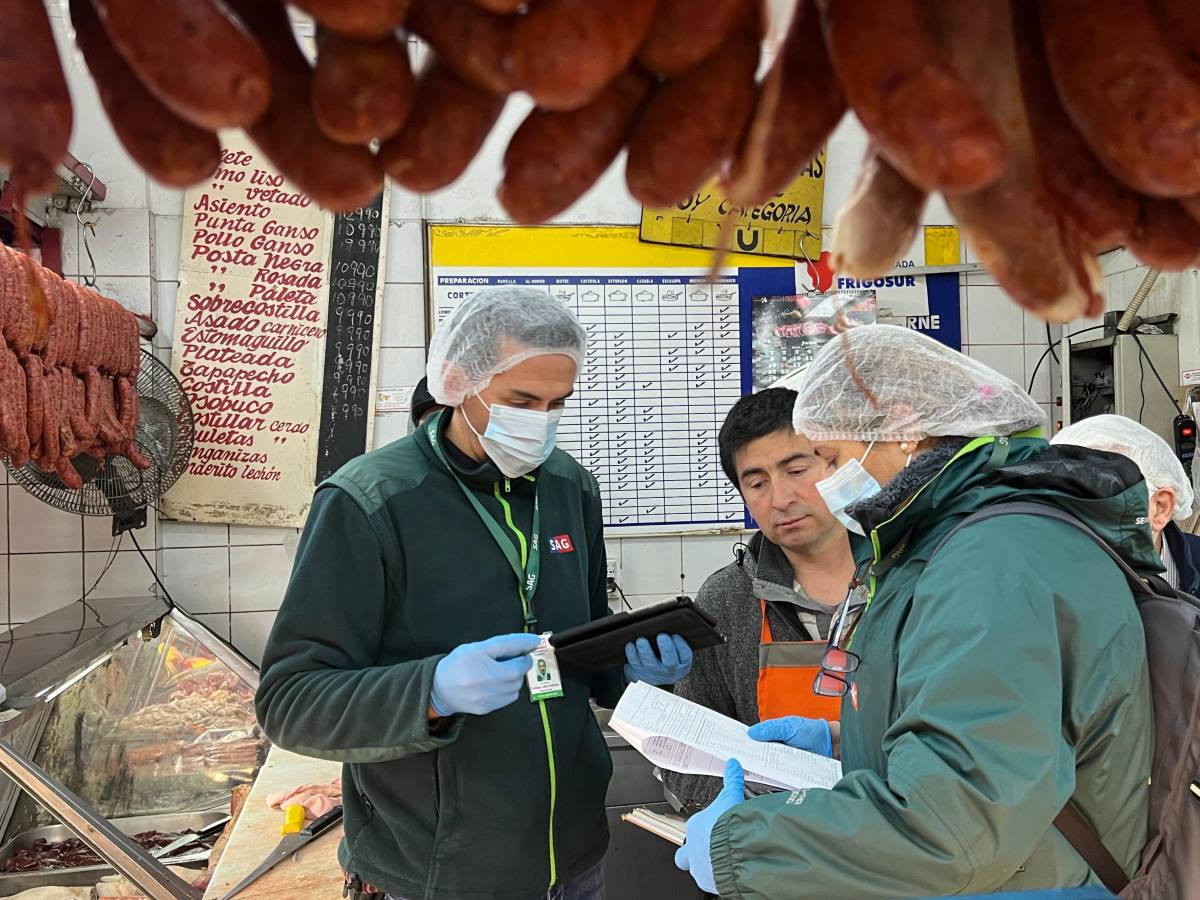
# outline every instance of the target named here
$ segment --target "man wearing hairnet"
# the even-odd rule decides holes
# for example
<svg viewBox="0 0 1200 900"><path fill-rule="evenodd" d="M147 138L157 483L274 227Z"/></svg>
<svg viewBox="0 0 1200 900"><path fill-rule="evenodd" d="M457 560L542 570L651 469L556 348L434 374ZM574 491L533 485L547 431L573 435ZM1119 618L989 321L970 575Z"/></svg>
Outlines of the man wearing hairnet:
<svg viewBox="0 0 1200 900"><path fill-rule="evenodd" d="M1064 444L1081 446L1122 455L1136 463L1145 479L1149 501L1147 520L1166 571L1165 578L1171 586L1195 596L1200 589L1200 537L1185 533L1174 523L1185 521L1192 515L1194 500L1193 486L1177 456L1167 442L1140 423L1126 417L1115 415L1097 415L1080 421L1060 431L1050 442L1055 445Z"/></svg>
<svg viewBox="0 0 1200 900"><path fill-rule="evenodd" d="M907 329L875 324L851 330L820 350L799 390L792 422L828 466L816 489L849 530L869 599L861 615L839 617L814 684L819 693L842 697L840 738L832 748L844 775L834 788L775 793L743 801L743 771L735 760L727 765L725 789L709 807L692 817L676 861L707 891L745 900L927 897L1095 885L1099 879L1052 823L1070 799L1126 872L1135 870L1147 834L1148 784L1154 735L1143 627L1127 582L1105 551L1067 523L1025 514L998 516L951 533L967 516L1004 501L1032 499L1062 509L1089 524L1138 569L1161 569L1145 519L1146 494L1138 468L1125 458L1078 447L1047 447L1041 409L1020 387L980 363ZM775 719L774 740L814 752L829 752L814 741L810 719Z"/></svg>
<svg viewBox="0 0 1200 900"><path fill-rule="evenodd" d="M557 663L538 637L608 615L601 503L596 479L555 445L556 430L585 354L586 335L572 314L543 291L524 288L492 288L478 292L449 315L432 338L427 367L429 393L442 408L412 435L349 463L317 489L287 592L264 653L256 712L273 741L301 754L343 761L345 836L338 856L351 891L412 900L430 897L591 900L604 897L602 861L609 841L604 803L612 762L588 701L614 706L626 681L673 684L691 667L691 650L681 638L665 635L625 647L629 664L595 676Z"/></svg>

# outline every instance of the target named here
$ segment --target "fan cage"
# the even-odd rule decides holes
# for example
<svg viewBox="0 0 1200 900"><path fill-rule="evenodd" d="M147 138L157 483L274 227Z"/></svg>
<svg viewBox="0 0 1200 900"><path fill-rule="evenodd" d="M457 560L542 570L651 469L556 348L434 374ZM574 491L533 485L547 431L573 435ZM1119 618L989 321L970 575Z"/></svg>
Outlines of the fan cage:
<svg viewBox="0 0 1200 900"><path fill-rule="evenodd" d="M72 489L63 484L57 474L42 472L33 462L16 469L6 456L4 461L12 480L38 499L60 510L88 516L113 516L152 506L181 477L190 459L195 437L195 422L188 398L180 382L160 360L142 349L140 369L135 387L140 396L140 413L135 442L138 448L151 463L150 469L139 470L124 456L109 457L100 462L83 453L72 462L85 482L81 489Z"/></svg>

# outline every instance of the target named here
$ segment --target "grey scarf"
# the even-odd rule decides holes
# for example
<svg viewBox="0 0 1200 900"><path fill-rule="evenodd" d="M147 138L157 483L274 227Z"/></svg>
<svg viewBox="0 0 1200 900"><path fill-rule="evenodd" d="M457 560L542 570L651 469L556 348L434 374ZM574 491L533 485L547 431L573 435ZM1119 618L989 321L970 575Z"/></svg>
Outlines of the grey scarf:
<svg viewBox="0 0 1200 900"><path fill-rule="evenodd" d="M876 527L889 519L913 496L926 484L934 478L971 439L964 437L950 437L929 450L918 455L875 495L848 508L847 512L862 525L868 535Z"/></svg>

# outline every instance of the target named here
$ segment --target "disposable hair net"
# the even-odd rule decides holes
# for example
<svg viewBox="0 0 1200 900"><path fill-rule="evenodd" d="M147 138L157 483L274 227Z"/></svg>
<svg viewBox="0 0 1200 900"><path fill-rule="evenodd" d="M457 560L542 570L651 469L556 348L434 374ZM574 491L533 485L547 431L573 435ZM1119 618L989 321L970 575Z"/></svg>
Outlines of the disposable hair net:
<svg viewBox="0 0 1200 900"><path fill-rule="evenodd" d="M587 344L586 333L570 310L543 290L513 286L482 289L455 308L438 327L431 340L427 363L428 388L438 404L453 407L460 405L468 397L485 389L494 376L536 356L561 354L572 358L578 367L582 366Z"/></svg>
<svg viewBox="0 0 1200 900"><path fill-rule="evenodd" d="M1009 435L1045 424L1045 416L1036 402L1018 385L987 366L914 331L891 325L856 326L830 341L816 354L796 389L798 393L793 416L794 430L812 440L844 440L893 442L918 441L928 436L959 436L968 437Z"/></svg>
<svg viewBox="0 0 1200 900"><path fill-rule="evenodd" d="M1176 454L1166 441L1140 423L1123 416L1106 414L1089 417L1067 427L1054 436L1050 443L1081 446L1122 455L1133 461L1139 468L1147 485L1148 494L1152 495L1160 488L1172 488L1177 496L1173 517L1177 522L1191 517L1195 497L1192 484Z"/></svg>

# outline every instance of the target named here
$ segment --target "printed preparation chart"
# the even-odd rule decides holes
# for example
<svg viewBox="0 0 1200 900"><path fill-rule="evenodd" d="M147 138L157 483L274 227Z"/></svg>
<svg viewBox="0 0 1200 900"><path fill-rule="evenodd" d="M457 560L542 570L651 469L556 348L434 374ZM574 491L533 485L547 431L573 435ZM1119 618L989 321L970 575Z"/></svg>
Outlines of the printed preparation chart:
<svg viewBox="0 0 1200 900"><path fill-rule="evenodd" d="M752 387L752 298L796 293L797 275L792 262L745 254L729 254L723 270L710 280L711 251L640 242L636 226L547 226L543 227L431 225L428 244L431 321L438 324L456 305L486 286L521 285L547 291L575 314L588 333L589 352L559 428L559 445L596 476L601 489L608 534L673 534L740 530L751 524L736 488L725 477L719 462L718 433L731 406Z"/></svg>
<svg viewBox="0 0 1200 900"><path fill-rule="evenodd" d="M723 475L718 456L717 435L729 409L741 395L742 367L738 286L735 275L722 276L713 284L701 273L681 276L629 274L594 276L435 276L434 286L439 323L461 298L491 285L523 285L547 291L575 313L588 333L589 350L577 387L559 426L559 445L595 475L602 489L607 525L714 526L740 527L745 515L739 494Z"/></svg>

